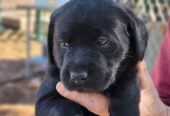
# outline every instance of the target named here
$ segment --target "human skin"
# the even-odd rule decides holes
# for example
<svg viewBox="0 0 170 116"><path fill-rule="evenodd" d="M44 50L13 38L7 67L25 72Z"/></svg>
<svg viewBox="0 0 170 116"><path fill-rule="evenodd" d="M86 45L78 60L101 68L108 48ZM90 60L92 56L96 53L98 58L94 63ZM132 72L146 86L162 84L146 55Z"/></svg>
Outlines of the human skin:
<svg viewBox="0 0 170 116"><path fill-rule="evenodd" d="M140 103L139 108L140 106L140 116L170 116L170 107L166 106L160 99L156 90L157 89L155 89L150 76L148 72L147 67L144 61L142 61L138 63L137 67L138 75L140 82L141 94ZM90 111L100 116L109 116L108 107L109 109L109 99L105 96L99 93L91 93L85 92L87 93L80 93L76 91L69 91L65 88L61 82L59 82L56 86L57 91L64 97L73 101L83 106L89 110Z"/></svg>

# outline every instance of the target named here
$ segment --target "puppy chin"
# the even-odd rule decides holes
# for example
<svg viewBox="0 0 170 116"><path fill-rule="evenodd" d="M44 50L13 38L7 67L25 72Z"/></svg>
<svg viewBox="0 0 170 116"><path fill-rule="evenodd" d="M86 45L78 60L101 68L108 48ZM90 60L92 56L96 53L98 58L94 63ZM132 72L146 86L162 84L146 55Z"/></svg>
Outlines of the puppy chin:
<svg viewBox="0 0 170 116"><path fill-rule="evenodd" d="M106 85L102 85L104 84L101 85L101 84L96 85L95 83L93 86L89 86L92 85L88 83L82 84L76 84L66 81L67 82L63 81L62 82L66 88L70 91L86 92L100 92L106 89L105 88Z"/></svg>

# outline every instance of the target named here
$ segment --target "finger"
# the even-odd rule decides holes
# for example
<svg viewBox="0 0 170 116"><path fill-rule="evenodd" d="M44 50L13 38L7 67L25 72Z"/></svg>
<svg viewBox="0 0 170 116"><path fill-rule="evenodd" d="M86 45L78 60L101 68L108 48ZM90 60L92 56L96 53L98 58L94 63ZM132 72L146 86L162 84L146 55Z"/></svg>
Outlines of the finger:
<svg viewBox="0 0 170 116"><path fill-rule="evenodd" d="M64 97L65 97L71 100L76 100L77 101L78 99L78 102L80 98L76 97L80 95L81 94L75 91L68 91L60 81L58 84L57 82L56 88L59 93L60 94Z"/></svg>
<svg viewBox="0 0 170 116"><path fill-rule="evenodd" d="M142 61L137 64L137 68L138 76L140 80L140 86L142 90L148 88L152 88L153 86L153 84L150 76L148 71L146 63L143 61Z"/></svg>
<svg viewBox="0 0 170 116"><path fill-rule="evenodd" d="M81 93L74 91L68 91L61 82L59 82L56 87L57 91L64 97L73 101L85 107L90 111L97 114L101 114L104 113L104 114L108 113L109 102L108 98L107 98L104 96L100 94L96 93Z"/></svg>

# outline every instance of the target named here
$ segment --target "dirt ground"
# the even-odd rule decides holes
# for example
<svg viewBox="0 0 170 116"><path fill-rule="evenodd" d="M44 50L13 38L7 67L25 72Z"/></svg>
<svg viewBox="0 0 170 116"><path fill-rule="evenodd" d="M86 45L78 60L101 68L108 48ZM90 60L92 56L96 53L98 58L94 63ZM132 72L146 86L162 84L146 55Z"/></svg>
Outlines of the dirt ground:
<svg viewBox="0 0 170 116"><path fill-rule="evenodd" d="M13 105L9 104L11 105L7 104L7 106L5 103L4 105L0 105L0 116L34 116L34 109L32 105L25 105L15 104Z"/></svg>
<svg viewBox="0 0 170 116"><path fill-rule="evenodd" d="M0 85L0 116L34 116L34 105L37 92L41 81L41 76L37 78L27 79L15 82L10 82L6 84L2 85ZM25 63L25 54L26 49L25 44L25 40L22 38L18 40L1 40L1 37L0 40L0 83L7 80L12 79L17 75L24 71ZM37 56L41 54L41 46L38 42L34 41L31 42L32 48L31 55L33 56ZM32 65L32 69L37 68L40 66L38 65Z"/></svg>

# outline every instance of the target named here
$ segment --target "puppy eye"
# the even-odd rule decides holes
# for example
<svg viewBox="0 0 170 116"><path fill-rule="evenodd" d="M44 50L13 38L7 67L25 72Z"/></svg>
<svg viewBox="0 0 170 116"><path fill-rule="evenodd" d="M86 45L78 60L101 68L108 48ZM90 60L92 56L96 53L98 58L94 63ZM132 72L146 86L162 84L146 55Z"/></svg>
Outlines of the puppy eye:
<svg viewBox="0 0 170 116"><path fill-rule="evenodd" d="M69 47L69 44L67 42L61 41L60 40L59 45L60 47L65 48Z"/></svg>
<svg viewBox="0 0 170 116"><path fill-rule="evenodd" d="M97 43L97 44L101 46L107 44L109 40L107 37L103 36L102 36L98 38Z"/></svg>

